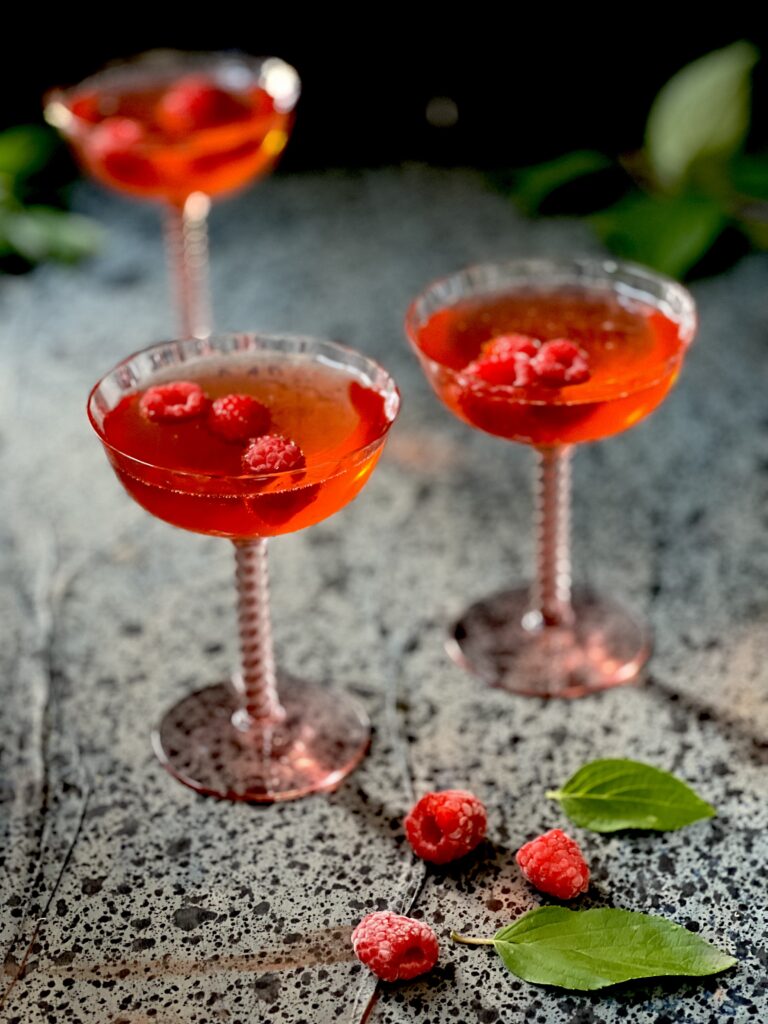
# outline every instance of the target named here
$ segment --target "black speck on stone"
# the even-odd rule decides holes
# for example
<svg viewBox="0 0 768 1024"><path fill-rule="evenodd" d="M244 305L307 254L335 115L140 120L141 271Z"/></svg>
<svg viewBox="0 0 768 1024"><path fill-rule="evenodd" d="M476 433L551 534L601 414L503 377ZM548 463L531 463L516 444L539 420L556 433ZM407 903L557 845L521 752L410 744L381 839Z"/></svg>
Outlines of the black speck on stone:
<svg viewBox="0 0 768 1024"><path fill-rule="evenodd" d="M81 892L85 895L94 895L101 891L106 876L99 876L101 877L85 878L81 884Z"/></svg>
<svg viewBox="0 0 768 1024"><path fill-rule="evenodd" d="M191 847L191 839L187 836L183 836L168 842L166 849L167 855L171 858L175 858L189 851Z"/></svg>
<svg viewBox="0 0 768 1024"><path fill-rule="evenodd" d="M659 858L658 866L660 871L669 874L674 874L675 870L675 865L673 859L666 853L662 853Z"/></svg>
<svg viewBox="0 0 768 1024"><path fill-rule="evenodd" d="M200 907L191 905L182 907L175 911L173 918L174 924L179 928L185 931L191 931L207 921L216 919L217 914Z"/></svg>

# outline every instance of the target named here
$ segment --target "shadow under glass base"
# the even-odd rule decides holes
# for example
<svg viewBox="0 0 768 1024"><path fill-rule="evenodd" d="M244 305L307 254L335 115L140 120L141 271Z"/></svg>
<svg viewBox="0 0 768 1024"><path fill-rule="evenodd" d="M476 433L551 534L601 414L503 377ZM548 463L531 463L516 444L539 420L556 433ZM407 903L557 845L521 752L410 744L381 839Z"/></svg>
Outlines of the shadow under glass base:
<svg viewBox="0 0 768 1024"><path fill-rule="evenodd" d="M287 677L279 678L280 699L286 713L281 723L241 731L232 724L232 716L241 706L230 683L215 684L187 696L167 711L153 735L153 746L162 765L181 782L199 792L225 799L265 803L298 798L313 792L331 790L356 767L366 753L370 740L370 726L365 710L345 694Z"/></svg>
<svg viewBox="0 0 768 1024"><path fill-rule="evenodd" d="M523 623L530 610L530 591L522 588L496 594L469 607L451 628L447 645L448 653L457 664L483 679L490 685L518 694L548 698L564 697L571 698L630 682L635 679L651 653L651 638L648 628L615 603L589 591L575 589L573 596L574 622L568 626L537 626L528 629Z"/></svg>

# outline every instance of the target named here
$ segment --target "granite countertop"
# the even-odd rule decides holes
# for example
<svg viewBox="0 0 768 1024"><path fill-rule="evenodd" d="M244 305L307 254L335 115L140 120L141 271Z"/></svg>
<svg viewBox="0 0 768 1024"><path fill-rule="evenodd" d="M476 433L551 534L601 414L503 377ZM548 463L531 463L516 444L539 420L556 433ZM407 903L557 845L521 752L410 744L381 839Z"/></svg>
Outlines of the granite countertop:
<svg viewBox="0 0 768 1024"><path fill-rule="evenodd" d="M335 794L274 806L235 805L199 797L164 773L149 748L148 727L179 695L229 674L237 659L231 550L222 542L176 531L145 514L122 492L85 420L84 399L95 378L125 354L171 333L160 231L153 211L83 188L78 204L108 224L104 253L81 269L46 268L0 282L0 471L4 506L0 524L0 587L2 727L0 928L5 956L3 1021L208 1024L351 1022L641 1024L758 1022L768 1018L764 940L768 733L768 410L768 259L756 256L695 289L702 326L678 387L663 407L639 429L579 452L575 462L575 576L612 592L653 621L657 647L646 681L579 701L546 703L487 689L450 663L442 648L446 622L469 601L530 573L530 453L466 428L438 405L404 344L400 322L409 299L429 278L481 259L595 251L588 231L575 222L526 222L476 174L410 167L362 173L278 177L213 212L212 241L216 319L220 328L302 331L346 341L382 360L402 385L405 411L364 495L330 521L271 544L275 628L280 661L288 670L359 694L376 724L371 754ZM521 842L564 820L543 793L597 756L629 756L675 771L716 804L720 815L676 833L597 835L574 829L593 866L594 885L584 905L612 905L668 915L740 957L737 969L702 981L651 982L584 996L531 985L509 976L490 951L451 945L450 927L487 935L540 901L513 864ZM399 823L416 794L450 786L473 788L489 807L489 841L465 862L434 870L412 860ZM365 912L384 908L407 911L433 924L442 940L439 968L413 983L382 987L351 955L349 931Z"/></svg>

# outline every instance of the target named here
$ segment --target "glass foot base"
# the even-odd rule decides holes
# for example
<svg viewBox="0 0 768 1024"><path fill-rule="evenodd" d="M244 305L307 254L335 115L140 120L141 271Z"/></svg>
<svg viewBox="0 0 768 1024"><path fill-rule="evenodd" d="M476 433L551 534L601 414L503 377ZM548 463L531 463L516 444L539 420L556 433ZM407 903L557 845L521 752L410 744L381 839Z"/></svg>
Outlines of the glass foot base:
<svg viewBox="0 0 768 1024"><path fill-rule="evenodd" d="M562 697L572 698L633 681L651 653L651 638L648 628L613 602L586 590L576 590L573 595L574 621L572 625L554 627L523 624L530 607L530 591L521 589L499 593L472 605L452 627L447 645L449 654L455 662L492 685L514 693L547 698Z"/></svg>
<svg viewBox="0 0 768 1024"><path fill-rule="evenodd" d="M240 707L232 687L227 683L210 686L184 698L165 714L153 736L154 749L163 766L181 782L199 792L225 799L264 803L298 798L313 792L331 790L362 761L370 742L370 727L366 713L354 700L341 693L287 677L279 678L279 695L286 713L283 722L243 731L232 724L232 716Z"/></svg>

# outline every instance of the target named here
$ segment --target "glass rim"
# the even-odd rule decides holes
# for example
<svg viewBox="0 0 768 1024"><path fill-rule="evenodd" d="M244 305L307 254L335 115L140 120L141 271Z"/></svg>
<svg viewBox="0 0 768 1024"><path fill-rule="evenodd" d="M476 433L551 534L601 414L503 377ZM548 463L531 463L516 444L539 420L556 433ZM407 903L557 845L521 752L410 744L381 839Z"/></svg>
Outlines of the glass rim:
<svg viewBox="0 0 768 1024"><path fill-rule="evenodd" d="M252 331L217 332L205 340L193 338L169 340L153 343L130 354L101 376L89 392L86 405L88 419L104 448L134 465L192 480L247 482L260 483L295 477L300 471L313 477L327 467L338 468L364 457L383 443L399 414L402 403L400 390L392 375L377 360L345 344L315 336L292 333L276 333ZM233 340L239 338L246 338L271 343L279 342L325 349L339 357L339 364L348 369L350 360L364 364L368 369L372 384L378 376L382 378L384 389L377 389L385 399L386 424L379 434L365 444L351 450L338 457L317 462L310 466L258 474L254 473L232 474L177 469L141 459L122 450L107 440L94 415L94 405L98 391L108 380L135 360L159 350L200 347L200 359L180 359L177 365L183 367L187 361L199 363L206 361L205 347L223 340ZM282 350L266 348L253 350L270 355ZM137 393L138 389L125 389L125 394ZM308 481L304 477L299 485L306 486ZM219 355L226 358L228 353L218 350Z"/></svg>
<svg viewBox="0 0 768 1024"><path fill-rule="evenodd" d="M236 50L210 51L183 50L171 48L158 48L111 61L78 81L70 84L53 86L43 93L43 110L46 121L59 130L66 130L67 125L85 125L93 129L93 124L75 113L67 106L67 101L77 92L92 83L97 84L107 77L155 68L160 72L166 67L170 69L187 65L191 68L227 64L248 66L254 73L254 77L258 79L267 63L271 61L287 70L292 78L293 91L290 103L281 109L280 113L289 114L294 110L301 94L301 78L295 67L282 58L272 55L259 56ZM270 96L275 97L265 85L261 85ZM65 107L65 113L56 109L57 105Z"/></svg>
<svg viewBox="0 0 768 1024"><path fill-rule="evenodd" d="M536 285L536 274L551 273L574 274L574 283L578 283L576 275L590 271L621 281L621 274L657 288L661 285L676 299L681 308L679 313L670 311L670 317L679 327L683 351L687 351L693 341L698 323L695 301L687 288L673 278L637 263L607 256L537 257L513 257L507 260L478 262L433 279L421 289L408 305L404 320L405 335L418 356L462 384L470 384L480 392L513 398L516 403L532 405L582 405L577 396L569 396L563 401L555 402L539 396L532 397L527 389L506 384L493 384L467 377L463 369L455 369L437 361L423 351L418 341L418 329L425 321L418 308L430 295L473 276L477 277L518 273L521 285ZM662 363L658 375L634 385L632 381L626 381L621 388L608 388L607 393L614 398L617 391L625 395L656 386L679 360L681 353L676 353ZM444 303L438 308L446 309L466 299L504 291L512 281L485 288L467 289ZM628 284L624 294L660 308L659 296L632 290ZM602 400L593 396L583 402Z"/></svg>

